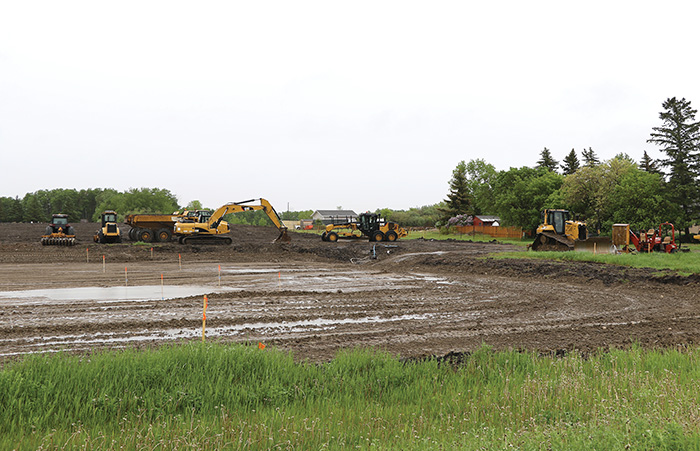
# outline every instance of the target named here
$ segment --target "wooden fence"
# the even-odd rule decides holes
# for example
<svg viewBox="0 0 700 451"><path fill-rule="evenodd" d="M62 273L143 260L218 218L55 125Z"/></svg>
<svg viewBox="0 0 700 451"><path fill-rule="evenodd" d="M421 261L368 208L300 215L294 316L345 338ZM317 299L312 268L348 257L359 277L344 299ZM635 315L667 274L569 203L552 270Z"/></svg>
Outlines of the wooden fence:
<svg viewBox="0 0 700 451"><path fill-rule="evenodd" d="M475 226L454 226L458 233L467 234L486 234L496 238L512 238L519 239L523 237L523 230L517 227L493 226L473 225Z"/></svg>

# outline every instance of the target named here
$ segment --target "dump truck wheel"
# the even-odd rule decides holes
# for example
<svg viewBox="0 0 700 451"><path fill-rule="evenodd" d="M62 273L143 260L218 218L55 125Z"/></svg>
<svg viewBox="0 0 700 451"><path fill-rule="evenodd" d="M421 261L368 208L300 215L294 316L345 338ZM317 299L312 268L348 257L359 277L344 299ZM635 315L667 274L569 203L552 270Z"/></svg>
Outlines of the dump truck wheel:
<svg viewBox="0 0 700 451"><path fill-rule="evenodd" d="M147 242L151 242L153 239L153 232L149 229L141 229L138 235L139 241Z"/></svg>
<svg viewBox="0 0 700 451"><path fill-rule="evenodd" d="M398 239L398 235L392 230L385 235L386 241L393 242L397 240Z"/></svg>
<svg viewBox="0 0 700 451"><path fill-rule="evenodd" d="M138 229L136 228L130 228L127 234L127 235L130 241L136 241L137 237L137 233Z"/></svg>
<svg viewBox="0 0 700 451"><path fill-rule="evenodd" d="M338 240L338 234L334 232L329 232L327 235L326 240L330 242L337 242Z"/></svg>
<svg viewBox="0 0 700 451"><path fill-rule="evenodd" d="M157 231L156 237L157 235L157 240L161 242L168 242L170 241L172 236L172 232L168 229L166 228L162 228Z"/></svg>

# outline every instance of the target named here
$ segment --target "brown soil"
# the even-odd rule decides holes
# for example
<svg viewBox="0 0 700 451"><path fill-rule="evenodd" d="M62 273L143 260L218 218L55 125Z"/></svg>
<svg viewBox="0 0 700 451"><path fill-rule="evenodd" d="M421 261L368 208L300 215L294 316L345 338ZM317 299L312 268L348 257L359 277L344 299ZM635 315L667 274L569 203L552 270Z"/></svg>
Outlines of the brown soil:
<svg viewBox="0 0 700 451"><path fill-rule="evenodd" d="M494 259L490 256L498 252L524 250L510 245L456 241L402 240L390 245L360 241L325 243L318 236L291 232L292 243L271 243L278 233L271 227L233 226L233 245L185 246L173 243L138 246L131 243L101 245L91 242L97 224L76 224L78 245L71 247L43 246L38 242L46 224L0 224L0 361L30 352L79 351L101 348L152 346L176 341L201 340L203 295L156 299L138 299L138 286L160 286L162 273L165 286L196 285L208 293L207 336L209 340L262 343L293 352L297 358L318 361L329 360L339 349L374 346L408 358L474 351L485 343L497 349L515 348L558 353L576 349L584 353L607 347L626 347L635 342L645 347L684 346L700 342L700 311L700 276L658 275L658 271L593 264ZM100 298L55 300L31 291L16 299L7 291L63 289L80 287L121 287L125 296L108 302Z"/></svg>

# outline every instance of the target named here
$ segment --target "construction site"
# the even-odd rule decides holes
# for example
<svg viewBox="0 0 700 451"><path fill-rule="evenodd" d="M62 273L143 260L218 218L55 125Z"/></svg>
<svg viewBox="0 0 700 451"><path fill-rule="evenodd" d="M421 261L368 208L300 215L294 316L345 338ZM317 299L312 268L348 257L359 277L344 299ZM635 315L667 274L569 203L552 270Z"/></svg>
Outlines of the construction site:
<svg viewBox="0 0 700 451"><path fill-rule="evenodd" d="M287 240L280 240L280 231L274 227L227 225L228 245L180 244L176 239L148 243L129 241L102 244L111 223L104 215L102 223L72 223L70 245L45 245L41 240L47 224L0 223L0 356L8 360L28 353L81 352L102 348L153 347L168 343L206 339L220 342L260 343L290 352L299 360L329 361L339 349L376 347L406 358L468 353L486 344L496 349L524 349L546 354L576 351L586 354L603 348L623 348L636 344L649 348L691 345L700 342L698 303L699 275L661 274L656 270L581 262L494 258L501 252L527 252L526 247L499 243L423 239L418 232L398 240L322 240L318 233L285 231Z"/></svg>

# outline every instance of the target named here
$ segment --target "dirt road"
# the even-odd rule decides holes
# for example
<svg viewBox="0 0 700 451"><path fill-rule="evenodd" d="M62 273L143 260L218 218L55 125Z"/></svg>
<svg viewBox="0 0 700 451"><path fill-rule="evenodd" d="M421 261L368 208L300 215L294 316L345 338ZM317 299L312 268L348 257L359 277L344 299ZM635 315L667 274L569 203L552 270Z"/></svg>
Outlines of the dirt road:
<svg viewBox="0 0 700 451"><path fill-rule="evenodd" d="M297 358L318 361L328 360L341 348L375 346L408 358L471 351L486 343L496 348L532 349L545 353L577 349L583 352L609 347L625 347L635 342L647 347L664 347L700 343L700 276L651 278L653 272L600 265L493 259L490 254L523 249L501 244L454 241L401 240L389 246L364 242L324 243L315 235L291 233L292 243L270 243L278 234L273 228L237 226L232 232L233 246L183 246L173 243L150 246L93 244L91 240L96 224L77 224L79 244L74 247L41 246L38 241L45 224L0 224L0 361L25 353L86 350L103 347L140 347L185 340L202 340L203 295L208 297L206 337L210 340L263 343L293 352Z"/></svg>

